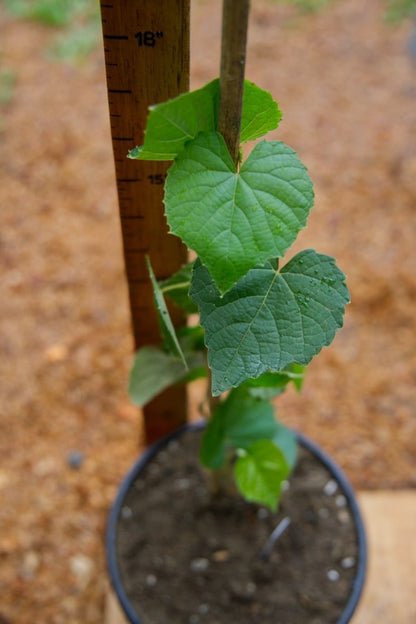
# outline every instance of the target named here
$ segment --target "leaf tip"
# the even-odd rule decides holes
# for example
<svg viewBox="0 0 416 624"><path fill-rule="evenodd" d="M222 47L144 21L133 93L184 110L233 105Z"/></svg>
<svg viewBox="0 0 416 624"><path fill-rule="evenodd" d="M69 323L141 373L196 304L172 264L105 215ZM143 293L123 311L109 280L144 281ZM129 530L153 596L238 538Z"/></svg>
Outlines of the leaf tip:
<svg viewBox="0 0 416 624"><path fill-rule="evenodd" d="M128 151L127 158L132 159L136 159L140 158L140 155L143 149L143 146L136 146L136 147Z"/></svg>

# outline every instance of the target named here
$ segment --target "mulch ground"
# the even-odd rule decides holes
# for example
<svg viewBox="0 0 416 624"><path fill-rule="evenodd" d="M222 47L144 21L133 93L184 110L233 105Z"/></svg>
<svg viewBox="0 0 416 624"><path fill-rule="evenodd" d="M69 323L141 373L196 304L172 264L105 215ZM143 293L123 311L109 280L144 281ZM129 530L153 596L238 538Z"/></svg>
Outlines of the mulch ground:
<svg viewBox="0 0 416 624"><path fill-rule="evenodd" d="M0 11L1 64L15 71L18 78L11 103L0 107L0 249L2 290L0 348L1 357L0 480L0 623L98 624L102 622L105 573L103 538L106 515L118 482L137 453L141 427L136 411L129 402L125 388L132 348L115 191L102 50L97 50L81 67L51 62L45 54L52 31L38 25L13 21ZM383 2L374 0L364 3L341 0L320 14L294 19L289 9L271 1L253 1L247 71L247 77L273 92L285 114L280 128L271 135L288 143L298 151L316 185L316 203L307 232L303 232L295 249L310 247L335 256L348 277L352 298L344 327L332 346L311 364L302 395L290 392L278 402L282 419L310 435L335 456L358 488L399 488L416 486L416 314L415 206L416 196L416 66L407 49L412 24L392 28L383 22ZM220 7L219 1L192 2L192 87L200 86L218 74Z"/></svg>

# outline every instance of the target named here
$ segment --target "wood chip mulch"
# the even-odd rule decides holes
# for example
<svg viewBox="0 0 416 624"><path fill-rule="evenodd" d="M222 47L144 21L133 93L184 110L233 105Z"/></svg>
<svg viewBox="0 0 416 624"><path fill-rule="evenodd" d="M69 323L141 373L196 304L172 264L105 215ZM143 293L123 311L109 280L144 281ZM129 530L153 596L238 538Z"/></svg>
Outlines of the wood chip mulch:
<svg viewBox="0 0 416 624"><path fill-rule="evenodd" d="M11 103L0 106L0 249L2 290L0 348L0 498L0 623L5 624L100 624L103 620L105 573L103 538L106 516L118 482L137 453L141 422L125 393L132 348L115 192L102 50L98 50L80 67L49 61L45 53L51 30L32 23L13 21L0 10L1 64L16 72L17 80ZM358 488L399 488L416 486L416 314L415 206L416 198L416 63L407 49L413 26L410 22L394 28L383 23L383 2L374 0L364 3L339 0L321 13L294 20L290 10L272 1L253 2L246 77L273 92L285 114L280 129L271 135L296 148L316 185L316 207L296 249L310 247L335 256L348 276L352 298L344 328L332 346L311 364L302 395L289 392L278 404L283 419L313 437L336 457ZM198 87L218 74L220 1L192 2L192 87Z"/></svg>

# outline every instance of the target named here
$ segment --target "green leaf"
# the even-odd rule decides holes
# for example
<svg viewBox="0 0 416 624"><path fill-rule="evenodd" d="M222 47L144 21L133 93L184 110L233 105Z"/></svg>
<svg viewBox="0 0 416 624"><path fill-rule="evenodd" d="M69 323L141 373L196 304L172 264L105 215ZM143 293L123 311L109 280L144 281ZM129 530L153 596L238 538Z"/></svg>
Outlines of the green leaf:
<svg viewBox="0 0 416 624"><path fill-rule="evenodd" d="M158 314L159 326L166 346L169 352L180 359L187 370L187 363L177 337L175 329L173 325L162 293L153 271L149 258L146 256L146 261L149 274L153 289L155 303Z"/></svg>
<svg viewBox="0 0 416 624"><path fill-rule="evenodd" d="M292 381L298 391L300 390L303 380L305 367L296 364L292 364L286 369L279 373L269 372L264 373L259 377L255 379L248 379L244 384L250 394L254 397L264 399L271 399L285 391L287 385Z"/></svg>
<svg viewBox="0 0 416 624"><path fill-rule="evenodd" d="M305 377L306 370L306 366L301 365L294 362L291 366L292 373L291 371L292 380L294 384L297 391L301 392L303 385Z"/></svg>
<svg viewBox="0 0 416 624"><path fill-rule="evenodd" d="M281 423L276 420L276 428L272 440L277 447L281 450L291 471L293 469L296 463L298 446L296 437L293 431Z"/></svg>
<svg viewBox="0 0 416 624"><path fill-rule="evenodd" d="M293 150L280 142L259 142L238 173L221 135L217 133L199 134L196 139L188 143L168 172L165 197L166 216L172 232L182 238L189 247L195 250L212 275L216 284L223 294L252 267L272 257L282 256L294 241L300 229L304 227L313 202L313 187L305 169Z"/></svg>
<svg viewBox="0 0 416 624"><path fill-rule="evenodd" d="M206 467L212 470L215 470L219 468L224 464L226 453L225 428L225 421L223 418L216 416L221 404L220 405L211 417L205 429L201 443L200 454L200 460Z"/></svg>
<svg viewBox="0 0 416 624"><path fill-rule="evenodd" d="M252 444L249 449L242 454L237 460L234 467L234 471L237 487L243 495L245 499L249 501L267 505L272 511L276 510L279 498L282 483L288 475L290 471L282 451L270 440L260 440Z"/></svg>
<svg viewBox="0 0 416 624"><path fill-rule="evenodd" d="M305 365L325 346L330 344L336 332L343 324L343 316L349 297L344 274L336 267L334 259L311 250L305 250L297 255L277 273L269 263L253 269L222 297L206 267L199 260L195 264L190 295L199 307L201 324L205 330L205 338L208 349L208 362L212 372L212 393L217 395L252 378L256 378L268 371L280 372L292 362Z"/></svg>
<svg viewBox="0 0 416 624"><path fill-rule="evenodd" d="M183 362L178 358L155 347L150 346L141 348L136 354L130 375L129 384L129 392L132 402L139 406L144 406L161 392L172 385L180 383L185 383L194 379L205 376L206 371L201 354L193 354L188 356L189 364L189 370L185 368Z"/></svg>
<svg viewBox="0 0 416 624"><path fill-rule="evenodd" d="M218 95L218 81L216 80L207 84L201 89L188 93L183 94L166 102L152 106L148 117L143 148L136 148L129 153L130 158L154 160L173 160L183 148L186 142L195 137L201 131L209 132L216 128L216 115L214 100Z"/></svg>
<svg viewBox="0 0 416 624"><path fill-rule="evenodd" d="M278 107L278 104L273 99L270 93L261 89L253 83L245 81L245 85L243 97L243 103L240 138L240 143L244 143L248 141L256 139L263 136L268 132L276 128L282 118L282 114Z"/></svg>
<svg viewBox="0 0 416 624"><path fill-rule="evenodd" d="M219 404L207 425L203 438L201 448L201 460L208 468L215 469L220 467L224 461L227 444L236 449L246 449L256 440L273 438L276 433L276 424L273 408L268 401L263 401L253 398L244 388L232 391L226 399Z"/></svg>
<svg viewBox="0 0 416 624"><path fill-rule="evenodd" d="M197 307L189 296L189 291L194 262L191 262L183 266L183 267L169 278L163 281L159 282L160 291L170 299L178 306L188 313L193 313L197 312Z"/></svg>
<svg viewBox="0 0 416 624"><path fill-rule="evenodd" d="M199 324L194 326L184 326L178 329L178 336L180 344L185 354L192 352L200 351L205 353L205 340L204 342L205 334L204 330Z"/></svg>
<svg viewBox="0 0 416 624"><path fill-rule="evenodd" d="M129 153L129 158L155 160L173 160L181 152L186 142L194 138L201 132L212 132L216 130L218 113L219 82L217 78L200 89L179 96L166 102L151 107L147 122L144 145L133 149ZM241 142L255 139L276 128L281 118L281 114L277 104L269 93L261 89L249 81L245 81L241 127Z"/></svg>

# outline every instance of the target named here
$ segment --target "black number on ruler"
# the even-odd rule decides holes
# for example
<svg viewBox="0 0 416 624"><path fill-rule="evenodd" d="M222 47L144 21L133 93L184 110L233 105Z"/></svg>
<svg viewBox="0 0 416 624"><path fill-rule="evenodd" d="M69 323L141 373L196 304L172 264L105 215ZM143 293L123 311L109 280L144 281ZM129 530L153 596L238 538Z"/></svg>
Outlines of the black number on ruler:
<svg viewBox="0 0 416 624"><path fill-rule="evenodd" d="M134 35L138 42L139 47L145 46L150 47L155 47L157 39L161 39L163 36L163 31L152 32L154 31L139 31Z"/></svg>
<svg viewBox="0 0 416 624"><path fill-rule="evenodd" d="M148 178L151 184L162 185L167 176L167 174L155 174L153 175L149 175Z"/></svg>

